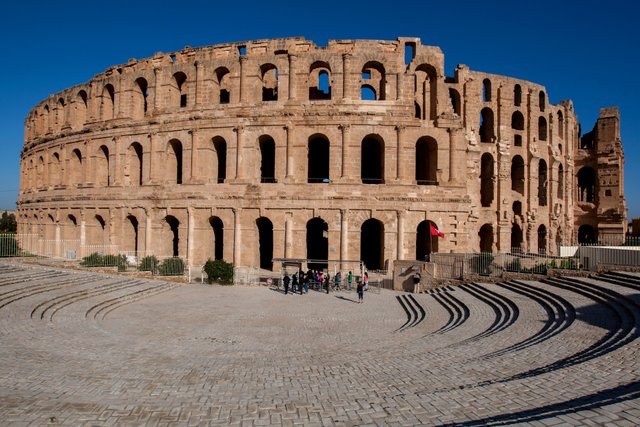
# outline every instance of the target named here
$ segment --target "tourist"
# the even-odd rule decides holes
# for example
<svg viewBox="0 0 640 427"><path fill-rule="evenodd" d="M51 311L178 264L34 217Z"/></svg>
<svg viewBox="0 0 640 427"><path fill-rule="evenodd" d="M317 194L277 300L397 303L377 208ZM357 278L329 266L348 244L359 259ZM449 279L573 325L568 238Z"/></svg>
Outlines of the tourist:
<svg viewBox="0 0 640 427"><path fill-rule="evenodd" d="M362 281L358 281L357 287L358 303L362 303L363 301L363 283Z"/></svg>
<svg viewBox="0 0 640 427"><path fill-rule="evenodd" d="M285 295L287 295L288 294L290 279L288 275L289 274L285 274L283 279Z"/></svg>
<svg viewBox="0 0 640 427"><path fill-rule="evenodd" d="M341 272L338 271L335 277L334 278L334 288L336 291L339 290L341 281Z"/></svg>
<svg viewBox="0 0 640 427"><path fill-rule="evenodd" d="M350 292L353 279L353 275L351 271L349 271L347 279L348 285L348 289Z"/></svg>
<svg viewBox="0 0 640 427"><path fill-rule="evenodd" d="M365 272L364 275L364 286L363 288L366 292L369 288L369 281L368 272Z"/></svg>
<svg viewBox="0 0 640 427"><path fill-rule="evenodd" d="M292 293L296 294L294 293L297 291L298 285L298 275L297 273L293 273L292 276Z"/></svg>
<svg viewBox="0 0 640 427"><path fill-rule="evenodd" d="M327 273L324 277L326 292L328 295L329 293L330 279L330 275L327 271Z"/></svg>

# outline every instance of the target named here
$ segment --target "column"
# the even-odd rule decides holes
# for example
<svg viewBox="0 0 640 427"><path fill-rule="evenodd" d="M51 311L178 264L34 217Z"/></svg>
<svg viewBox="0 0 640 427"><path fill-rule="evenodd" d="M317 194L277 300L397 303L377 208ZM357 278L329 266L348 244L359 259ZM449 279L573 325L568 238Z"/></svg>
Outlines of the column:
<svg viewBox="0 0 640 427"><path fill-rule="evenodd" d="M403 138L402 137L406 126L397 126L395 127L397 138L397 151L396 180L400 181L404 180L405 169L404 166L406 162L403 161L401 153L402 153L402 142Z"/></svg>
<svg viewBox="0 0 640 427"><path fill-rule="evenodd" d="M143 168L144 166L144 161L146 160L149 165L149 184L157 184L158 180L158 173L157 171L158 167L156 164L156 153L158 142L158 137L157 133L149 134L149 151L145 159L144 152L143 150Z"/></svg>
<svg viewBox="0 0 640 427"><path fill-rule="evenodd" d="M405 211L397 211L397 260L401 260L405 259L404 248L404 240L405 218Z"/></svg>
<svg viewBox="0 0 640 427"><path fill-rule="evenodd" d="M240 235L241 231L240 226L240 217L239 219L240 211L236 208L232 209L234 216L234 229L233 246L234 244L233 251L233 264L237 267L240 263Z"/></svg>
<svg viewBox="0 0 640 427"><path fill-rule="evenodd" d="M145 252L148 256L152 254L151 247L152 249L152 224L151 215L149 211L145 209L144 211L146 216L145 223ZM140 249L138 246L138 252Z"/></svg>
<svg viewBox="0 0 640 427"><path fill-rule="evenodd" d="M350 78L350 74L351 60L352 55L348 53L344 53L342 56L343 62L343 90L342 99L349 99L350 92L348 89L348 83Z"/></svg>
<svg viewBox="0 0 640 427"><path fill-rule="evenodd" d="M457 164L460 158L457 152L461 147L464 147L464 133L462 129L456 128L457 129L449 128L449 167L449 177L448 182L451 184L459 184L460 182L459 178L460 174L459 171L465 170L464 165L459 165Z"/></svg>
<svg viewBox="0 0 640 427"><path fill-rule="evenodd" d="M291 212L287 212L285 215L285 239L284 258L291 258L292 254L292 223L293 221Z"/></svg>
<svg viewBox="0 0 640 427"><path fill-rule="evenodd" d="M188 207L187 210L188 215L187 216L187 264L189 267L193 265L193 258L194 242L193 243L194 236L194 216L192 207Z"/></svg>
<svg viewBox="0 0 640 427"><path fill-rule="evenodd" d="M198 179L198 173L197 162L198 158L199 130L195 128L194 130L188 131L191 136L191 149L189 179L188 183L200 183L204 181Z"/></svg>
<svg viewBox="0 0 640 427"><path fill-rule="evenodd" d="M291 126L288 125L283 127L285 131L285 144L286 142L285 151L285 172L286 170L285 178L285 182L289 182L293 180L291 169L292 171L291 164L292 160L291 156L292 152L291 141Z"/></svg>
<svg viewBox="0 0 640 427"><path fill-rule="evenodd" d="M341 135L342 139L341 144L342 148L341 159L342 157L341 166L341 179L346 180L348 176L347 172L348 164L347 158L348 158L349 133L350 125L339 125L339 129L341 130Z"/></svg>
<svg viewBox="0 0 640 427"><path fill-rule="evenodd" d="M54 251L55 256L59 257L62 255L61 252L61 233L60 226L59 222L56 222L55 225L55 253Z"/></svg>
<svg viewBox="0 0 640 427"><path fill-rule="evenodd" d="M235 179L242 179L245 175L243 168L241 168L241 159L242 143L244 127L241 125L233 128L233 130L236 134L236 148L235 175Z"/></svg>
<svg viewBox="0 0 640 427"><path fill-rule="evenodd" d="M198 106L203 103L203 96L205 92L204 87L204 72L203 68L204 68L203 64L199 61L195 61L196 73L195 97L195 105Z"/></svg>
<svg viewBox="0 0 640 427"><path fill-rule="evenodd" d="M297 55L289 54L288 58L289 60L289 82L288 80L289 86L288 85L289 92L289 100L292 100L296 98L295 81L295 60L297 59Z"/></svg>
<svg viewBox="0 0 640 427"><path fill-rule="evenodd" d="M246 56L240 56L240 86L239 84L240 90L240 102L242 103L246 102L247 91L246 84L246 66L245 64L247 59Z"/></svg>
<svg viewBox="0 0 640 427"><path fill-rule="evenodd" d="M123 181L123 177L124 167L123 169L124 163L121 157L121 149L120 145L119 137L113 137L112 140L113 154L110 153L110 157L113 157L113 162L109 162L109 176L111 176L112 181L110 184L114 186L121 186Z"/></svg>
<svg viewBox="0 0 640 427"><path fill-rule="evenodd" d="M349 212L347 209L340 209L341 221L341 227L340 231L341 235L340 242L340 252L341 264L340 269L345 269L349 267L341 261L348 260L348 221L347 216Z"/></svg>
<svg viewBox="0 0 640 427"><path fill-rule="evenodd" d="M154 102L153 107L155 111L161 108L161 100L162 96L161 95L162 91L163 79L163 68L154 68L155 85L154 90Z"/></svg>
<svg viewBox="0 0 640 427"><path fill-rule="evenodd" d="M82 258L87 255L83 252L85 252L86 238L86 223L84 219L84 211L81 211L80 218L80 238L79 257Z"/></svg>

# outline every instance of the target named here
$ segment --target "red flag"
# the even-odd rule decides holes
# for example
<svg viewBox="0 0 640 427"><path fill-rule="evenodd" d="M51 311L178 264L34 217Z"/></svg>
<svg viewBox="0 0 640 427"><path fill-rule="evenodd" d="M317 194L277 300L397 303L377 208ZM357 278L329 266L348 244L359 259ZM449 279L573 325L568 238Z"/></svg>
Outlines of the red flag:
<svg viewBox="0 0 640 427"><path fill-rule="evenodd" d="M437 236L443 238L445 237L444 233L435 228L433 224L430 224L430 231L432 236Z"/></svg>

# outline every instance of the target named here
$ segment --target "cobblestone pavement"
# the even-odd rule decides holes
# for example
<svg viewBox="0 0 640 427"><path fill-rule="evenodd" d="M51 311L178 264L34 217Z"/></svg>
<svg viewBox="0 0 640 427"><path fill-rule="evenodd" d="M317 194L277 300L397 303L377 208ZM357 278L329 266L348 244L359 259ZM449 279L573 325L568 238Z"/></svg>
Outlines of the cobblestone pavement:
<svg viewBox="0 0 640 427"><path fill-rule="evenodd" d="M398 425L640 425L640 362L637 353L640 331L640 275L630 273L583 278L492 284L471 284L413 295L390 291L366 292L363 304L357 304L355 292L288 294L264 287L230 287L180 284L0 262L0 425L98 425L315 425L319 426Z"/></svg>

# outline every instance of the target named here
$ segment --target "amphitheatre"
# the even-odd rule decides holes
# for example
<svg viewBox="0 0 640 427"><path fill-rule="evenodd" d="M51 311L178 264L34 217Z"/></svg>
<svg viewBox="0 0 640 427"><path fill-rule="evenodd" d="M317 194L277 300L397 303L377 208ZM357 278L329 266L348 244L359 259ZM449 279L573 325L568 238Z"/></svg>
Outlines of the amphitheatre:
<svg viewBox="0 0 640 427"><path fill-rule="evenodd" d="M623 188L623 159L618 108L603 108L593 130L583 133L570 101L551 104L544 85L456 66L453 77L444 74L444 53L437 47L422 45L418 37L393 40L332 40L324 47L299 37L232 43L186 49L113 66L84 83L51 95L36 105L26 116L18 210L19 234L31 236L30 250L44 256L78 258L93 252L126 254L134 259L147 255L182 257L191 266L202 266L207 259L223 259L240 267L279 271L281 259L315 259L331 270L351 268L344 260L362 260L368 270L392 271L397 260L424 260L429 253L522 252L557 254L560 246L604 240L620 243L626 230L626 209ZM445 239L430 239L430 225L444 233Z"/></svg>

